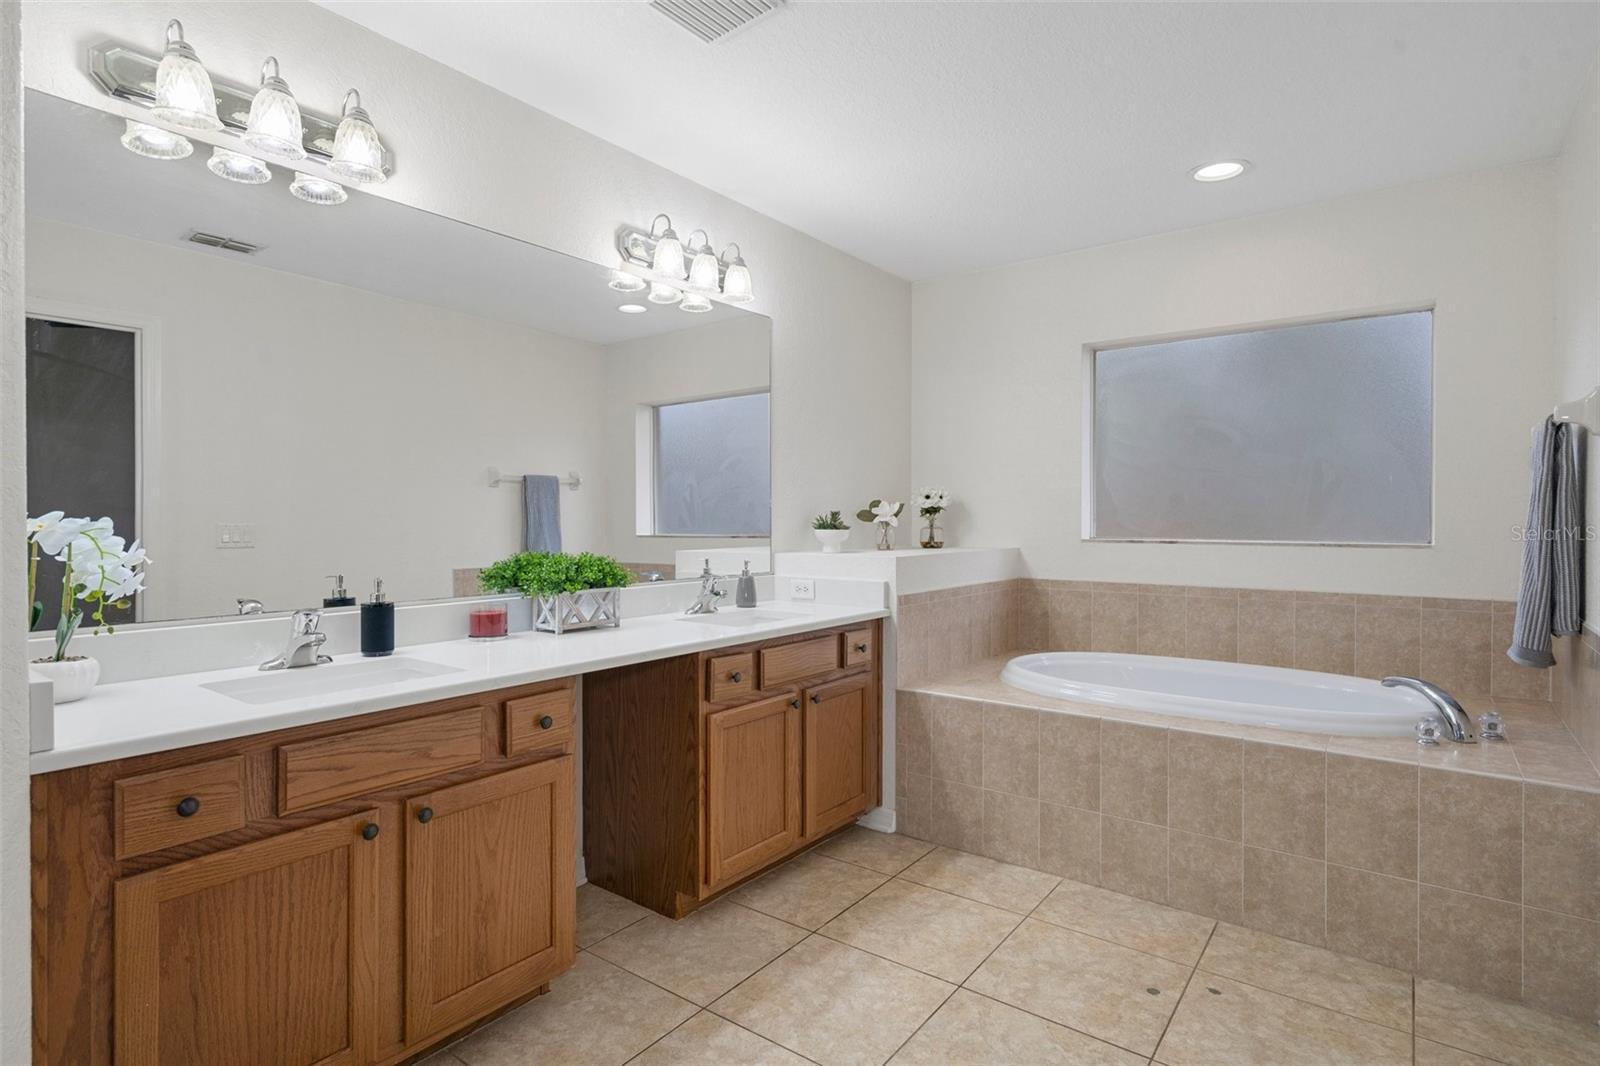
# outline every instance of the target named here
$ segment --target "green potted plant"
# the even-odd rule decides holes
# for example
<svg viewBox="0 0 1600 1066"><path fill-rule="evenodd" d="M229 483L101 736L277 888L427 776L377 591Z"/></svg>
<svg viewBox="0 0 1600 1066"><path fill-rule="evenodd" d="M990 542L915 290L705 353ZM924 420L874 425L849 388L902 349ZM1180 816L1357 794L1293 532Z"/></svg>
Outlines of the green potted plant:
<svg viewBox="0 0 1600 1066"><path fill-rule="evenodd" d="M840 511L835 510L815 516L812 521L812 528L824 554L841 552L843 543L848 537L850 527L844 522Z"/></svg>
<svg viewBox="0 0 1600 1066"><path fill-rule="evenodd" d="M521 552L491 564L480 573L480 586L484 592L520 592L534 602L534 629L559 634L573 630L620 626L620 590L632 582L632 574L611 557L586 552L582 554Z"/></svg>

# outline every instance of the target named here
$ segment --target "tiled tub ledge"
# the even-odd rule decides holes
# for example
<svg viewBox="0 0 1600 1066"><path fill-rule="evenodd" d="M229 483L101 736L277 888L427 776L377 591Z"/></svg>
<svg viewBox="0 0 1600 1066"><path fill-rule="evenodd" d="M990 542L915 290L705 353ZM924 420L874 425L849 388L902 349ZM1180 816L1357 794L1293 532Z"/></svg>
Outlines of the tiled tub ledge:
<svg viewBox="0 0 1600 1066"><path fill-rule="evenodd" d="M1589 1021L1600 1019L1600 775L1547 703L1490 697L1463 700L1474 715L1494 706L1504 716L1511 742L1421 748L1408 738L1358 738L1297 733L1119 710L1037 696L1000 683L1001 658L975 663L948 677L922 681L897 693L896 806L901 833L1151 900Z"/></svg>

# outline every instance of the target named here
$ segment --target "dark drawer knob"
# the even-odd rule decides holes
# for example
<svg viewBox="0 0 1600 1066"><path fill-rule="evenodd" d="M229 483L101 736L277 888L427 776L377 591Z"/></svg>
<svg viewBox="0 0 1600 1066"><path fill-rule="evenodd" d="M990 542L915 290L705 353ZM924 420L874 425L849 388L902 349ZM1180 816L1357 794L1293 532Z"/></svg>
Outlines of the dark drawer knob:
<svg viewBox="0 0 1600 1066"><path fill-rule="evenodd" d="M733 682L738 683L742 681L742 671L734 671L729 674L729 679Z"/></svg>
<svg viewBox="0 0 1600 1066"><path fill-rule="evenodd" d="M822 701L822 697L819 693L814 693L809 696L811 704L820 704Z"/></svg>
<svg viewBox="0 0 1600 1066"><path fill-rule="evenodd" d="M424 824L428 823L435 816L432 807L424 806L416 812L417 821Z"/></svg>
<svg viewBox="0 0 1600 1066"><path fill-rule="evenodd" d="M553 717L549 715L543 715L538 721L539 727L544 730L552 729L554 722Z"/></svg>
<svg viewBox="0 0 1600 1066"><path fill-rule="evenodd" d="M201 805L197 797L191 796L186 796L177 803L176 808L176 813L181 817L190 817L197 813Z"/></svg>
<svg viewBox="0 0 1600 1066"><path fill-rule="evenodd" d="M869 644L865 643L856 643L854 646L856 652L864 654L868 651Z"/></svg>
<svg viewBox="0 0 1600 1066"><path fill-rule="evenodd" d="M379 834L379 828L378 824L369 822L364 825L361 831L361 835L364 840L370 841L375 839Z"/></svg>
<svg viewBox="0 0 1600 1066"><path fill-rule="evenodd" d="M800 699L797 697L790 700L790 706L795 709L799 709L802 705Z"/></svg>

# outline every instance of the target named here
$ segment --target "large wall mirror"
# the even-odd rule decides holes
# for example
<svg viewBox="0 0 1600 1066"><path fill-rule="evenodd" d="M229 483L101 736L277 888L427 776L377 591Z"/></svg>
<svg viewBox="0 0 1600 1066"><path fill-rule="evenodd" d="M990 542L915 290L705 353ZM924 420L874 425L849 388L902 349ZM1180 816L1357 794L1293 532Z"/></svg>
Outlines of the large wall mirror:
<svg viewBox="0 0 1600 1066"><path fill-rule="evenodd" d="M724 564L744 555L765 570L770 522L770 321L722 303L697 315L608 289L609 269L361 192L337 206L314 206L288 195L291 172L276 167L265 186L222 181L207 170L208 146L179 161L143 159L120 146L123 119L31 91L26 95L26 259L29 512L112 517L120 534L142 539L154 563L128 622L236 615L239 600L258 600L269 612L322 603L338 573L359 598L379 576L393 599L411 601L476 594L476 569L525 547L593 551L616 557L642 580L671 579L710 548Z"/></svg>

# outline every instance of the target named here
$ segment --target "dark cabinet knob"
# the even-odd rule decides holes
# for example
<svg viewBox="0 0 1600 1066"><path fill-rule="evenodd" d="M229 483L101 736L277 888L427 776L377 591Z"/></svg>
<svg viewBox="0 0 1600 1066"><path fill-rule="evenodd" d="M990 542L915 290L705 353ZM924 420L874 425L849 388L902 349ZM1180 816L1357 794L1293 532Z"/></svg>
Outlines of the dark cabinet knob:
<svg viewBox="0 0 1600 1066"><path fill-rule="evenodd" d="M790 706L795 709L799 709L801 706L801 700L797 697L790 700Z"/></svg>
<svg viewBox="0 0 1600 1066"><path fill-rule="evenodd" d="M197 813L201 805L197 797L191 796L186 796L177 803L176 808L176 813L181 817L190 817Z"/></svg>
<svg viewBox="0 0 1600 1066"><path fill-rule="evenodd" d="M540 718L538 722L540 728L546 730L551 729L554 723L553 717L549 715L545 715Z"/></svg>
<svg viewBox="0 0 1600 1066"><path fill-rule="evenodd" d="M864 654L868 651L869 645L865 643L858 643L854 645L856 652Z"/></svg>
<svg viewBox="0 0 1600 1066"><path fill-rule="evenodd" d="M379 834L379 828L378 824L369 822L364 825L361 831L361 835L364 840L370 841L375 839Z"/></svg>
<svg viewBox="0 0 1600 1066"><path fill-rule="evenodd" d="M432 807L424 806L416 812L417 821L424 824L428 823L434 815Z"/></svg>
<svg viewBox="0 0 1600 1066"><path fill-rule="evenodd" d="M811 704L820 704L822 701L822 696L818 693L813 693L809 696Z"/></svg>
<svg viewBox="0 0 1600 1066"><path fill-rule="evenodd" d="M742 681L742 672L738 671L734 671L729 674L729 679L733 682L737 683Z"/></svg>

